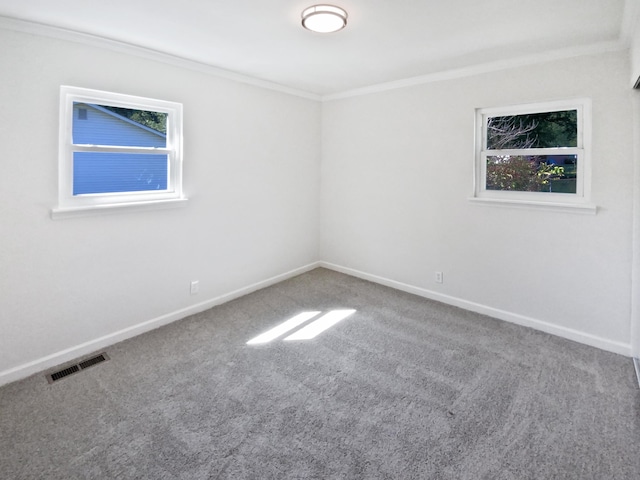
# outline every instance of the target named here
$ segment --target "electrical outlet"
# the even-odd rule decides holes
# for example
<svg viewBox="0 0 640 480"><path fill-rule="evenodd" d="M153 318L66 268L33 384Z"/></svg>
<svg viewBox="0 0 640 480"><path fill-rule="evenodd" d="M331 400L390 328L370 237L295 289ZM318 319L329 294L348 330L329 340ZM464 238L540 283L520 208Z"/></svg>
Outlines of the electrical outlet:
<svg viewBox="0 0 640 480"><path fill-rule="evenodd" d="M435 282L438 283L443 283L443 272L437 271L435 273Z"/></svg>
<svg viewBox="0 0 640 480"><path fill-rule="evenodd" d="M190 293L191 295L195 295L199 293L199 281L197 280L193 280L195 281L191 281L190 286Z"/></svg>

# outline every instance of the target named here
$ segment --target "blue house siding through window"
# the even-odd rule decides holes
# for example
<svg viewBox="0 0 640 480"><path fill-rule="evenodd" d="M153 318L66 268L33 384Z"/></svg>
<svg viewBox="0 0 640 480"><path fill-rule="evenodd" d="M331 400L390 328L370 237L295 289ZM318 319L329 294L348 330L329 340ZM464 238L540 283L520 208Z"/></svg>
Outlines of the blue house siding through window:
<svg viewBox="0 0 640 480"><path fill-rule="evenodd" d="M73 154L73 195L104 193L131 192L167 189L168 167L167 154L141 153L79 152ZM72 131L73 143L77 145L91 145L166 148L166 135L138 123L98 105L79 103L75 102L73 110L73 126Z"/></svg>

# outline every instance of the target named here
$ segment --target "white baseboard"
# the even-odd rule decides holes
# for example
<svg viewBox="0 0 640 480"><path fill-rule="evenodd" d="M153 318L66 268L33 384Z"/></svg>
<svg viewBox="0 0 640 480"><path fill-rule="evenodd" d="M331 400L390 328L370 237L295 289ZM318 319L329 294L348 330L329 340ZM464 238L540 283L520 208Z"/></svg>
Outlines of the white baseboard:
<svg viewBox="0 0 640 480"><path fill-rule="evenodd" d="M636 375L638 381L639 387L640 385L640 359L639 359L635 357L633 359Z"/></svg>
<svg viewBox="0 0 640 480"><path fill-rule="evenodd" d="M613 341L589 334L499 309L461 299L346 267L327 262L319 261L264 280L208 300L155 318L113 333L0 372L0 386L19 380L95 352L117 343L227 302L317 268L322 267L413 294L520 325L529 327L611 352L631 357L631 345ZM634 358L634 362L640 383L640 363Z"/></svg>
<svg viewBox="0 0 640 480"><path fill-rule="evenodd" d="M0 372L0 386L15 381L25 378L33 374L38 373L100 350L114 344L160 327L227 302L309 271L320 266L319 261L307 265L208 300L161 316L81 344Z"/></svg>
<svg viewBox="0 0 640 480"><path fill-rule="evenodd" d="M396 289L475 312L523 326L528 327L601 349L626 356L631 358L631 345L611 340L576 330L506 311L429 290L353 269L330 263L321 261L319 266Z"/></svg>

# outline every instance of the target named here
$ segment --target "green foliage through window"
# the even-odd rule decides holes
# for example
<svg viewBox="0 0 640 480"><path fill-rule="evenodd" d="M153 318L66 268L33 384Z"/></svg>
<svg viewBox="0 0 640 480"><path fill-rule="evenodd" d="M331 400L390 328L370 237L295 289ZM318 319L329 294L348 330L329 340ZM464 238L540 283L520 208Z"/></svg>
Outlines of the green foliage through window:
<svg viewBox="0 0 640 480"><path fill-rule="evenodd" d="M488 117L486 127L487 150L496 153L487 156L486 175L486 189L531 192L576 193L576 177L577 155L565 155L558 151L552 154L538 154L530 149L557 149L577 147L577 109L550 112ZM513 155L504 150L523 150L522 155Z"/></svg>
<svg viewBox="0 0 640 480"><path fill-rule="evenodd" d="M494 117L489 117L487 121L487 148L490 150L511 149L568 147L577 147L577 110L572 110Z"/></svg>
<svg viewBox="0 0 640 480"><path fill-rule="evenodd" d="M576 193L577 160L575 155L545 156L515 155L487 156L486 190L493 190L522 191L531 192Z"/></svg>
<svg viewBox="0 0 640 480"><path fill-rule="evenodd" d="M109 106L102 106L105 108L115 113L135 122L157 131L161 133L166 134L167 113L148 111Z"/></svg>

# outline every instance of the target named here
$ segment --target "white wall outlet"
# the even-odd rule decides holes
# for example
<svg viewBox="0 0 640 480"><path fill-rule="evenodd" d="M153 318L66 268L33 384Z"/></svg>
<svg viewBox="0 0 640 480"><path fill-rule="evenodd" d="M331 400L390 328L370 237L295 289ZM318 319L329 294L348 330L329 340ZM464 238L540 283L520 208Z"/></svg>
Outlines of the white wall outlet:
<svg viewBox="0 0 640 480"><path fill-rule="evenodd" d="M197 280L193 280L195 281L191 281L190 286L190 293L191 295L195 295L199 293L199 281Z"/></svg>
<svg viewBox="0 0 640 480"><path fill-rule="evenodd" d="M443 272L437 271L435 273L435 282L438 283L443 283Z"/></svg>

